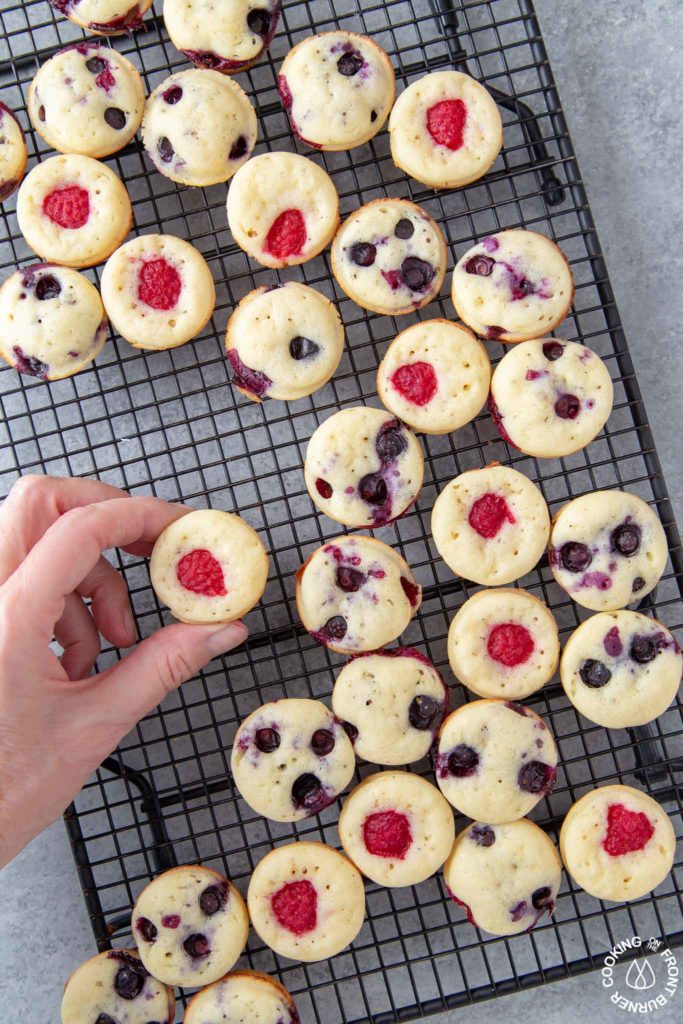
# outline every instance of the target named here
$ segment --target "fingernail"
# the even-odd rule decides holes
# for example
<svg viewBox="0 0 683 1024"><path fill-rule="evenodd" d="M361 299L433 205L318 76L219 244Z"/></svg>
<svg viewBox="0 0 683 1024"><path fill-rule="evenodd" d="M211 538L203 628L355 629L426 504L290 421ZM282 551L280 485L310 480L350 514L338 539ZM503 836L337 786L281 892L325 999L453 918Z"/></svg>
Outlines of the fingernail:
<svg viewBox="0 0 683 1024"><path fill-rule="evenodd" d="M243 643L246 639L248 635L248 628L240 621L229 624L218 629L207 638L206 645L210 654L217 655L224 653Z"/></svg>

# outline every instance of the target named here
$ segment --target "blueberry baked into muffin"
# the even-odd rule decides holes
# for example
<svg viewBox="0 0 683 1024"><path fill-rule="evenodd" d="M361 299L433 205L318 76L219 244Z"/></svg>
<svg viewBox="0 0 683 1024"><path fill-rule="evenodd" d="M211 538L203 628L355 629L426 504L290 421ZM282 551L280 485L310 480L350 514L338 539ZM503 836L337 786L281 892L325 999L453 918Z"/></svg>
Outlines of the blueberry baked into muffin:
<svg viewBox="0 0 683 1024"><path fill-rule="evenodd" d="M270 44L275 34L280 14L280 0L223 0L219 5L212 0L163 0L163 18L173 45L198 67L211 69L230 75L246 70L258 61Z"/></svg>
<svg viewBox="0 0 683 1024"><path fill-rule="evenodd" d="M6 104L0 102L0 204L9 198L17 189L24 175L27 159L27 148L24 133L19 122L14 114Z"/></svg>
<svg viewBox="0 0 683 1024"><path fill-rule="evenodd" d="M139 0L131 4L131 0L50 0L54 9L90 33L111 36L130 33L142 27L144 13L152 6L153 0Z"/></svg>
<svg viewBox="0 0 683 1024"><path fill-rule="evenodd" d="M172 1024L175 1004L172 990L151 975L143 963L137 950L117 949L103 952L80 965L67 981L61 1004L61 1024L83 1024L87 1021L96 1024L109 1024L112 1020L119 1024L150 1024L154 1022Z"/></svg>
<svg viewBox="0 0 683 1024"><path fill-rule="evenodd" d="M258 1024L301 1024L294 999L278 981L261 972L244 970L230 972L226 976L195 994L185 1010L184 1024L204 1024L208 1021L258 1022Z"/></svg>

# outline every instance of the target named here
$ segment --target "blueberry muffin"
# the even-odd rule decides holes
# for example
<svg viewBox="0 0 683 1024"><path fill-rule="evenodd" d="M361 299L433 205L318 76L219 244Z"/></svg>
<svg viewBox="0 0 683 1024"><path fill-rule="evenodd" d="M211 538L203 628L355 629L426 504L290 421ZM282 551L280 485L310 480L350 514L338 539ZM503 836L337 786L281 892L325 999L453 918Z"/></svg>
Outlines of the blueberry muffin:
<svg viewBox="0 0 683 1024"><path fill-rule="evenodd" d="M159 600L170 608L175 617L184 622L197 623L229 622L240 618L258 602L265 588L269 565L267 553L256 531L238 515L211 509L193 510L169 525L158 537L151 554L150 571L152 586Z"/></svg>
<svg viewBox="0 0 683 1024"><path fill-rule="evenodd" d="M93 266L102 262L118 247L129 232L132 222L132 208L129 196L122 182L109 167L94 159L82 155L71 154L51 157L34 166L22 183L17 200L17 216L20 229L29 247L46 261L78 268Z"/></svg>
<svg viewBox="0 0 683 1024"><path fill-rule="evenodd" d="M12 274L0 288L0 356L21 373L44 380L58 380L72 375L87 367L102 349L107 335L108 325L99 293L89 281L75 270L41 263L24 267Z"/></svg>
<svg viewBox="0 0 683 1024"><path fill-rule="evenodd" d="M461 683L478 696L519 700L537 691L549 681L557 666L559 658L559 635L555 619L545 604L529 593L521 589L497 588L477 592L463 604L453 619L448 634L448 655L452 670Z"/></svg>
<svg viewBox="0 0 683 1024"><path fill-rule="evenodd" d="M355 939L362 926L365 914L365 895L361 875L344 855L322 843L301 841L278 847L267 854L257 865L252 875L248 892L248 905L253 927L263 942L278 955L305 962L320 961L336 955Z"/></svg>
<svg viewBox="0 0 683 1024"><path fill-rule="evenodd" d="M151 7L153 0L138 0L132 4L130 0L50 0L53 7L70 20L92 34L111 35L129 34L142 26L144 13Z"/></svg>
<svg viewBox="0 0 683 1024"><path fill-rule="evenodd" d="M342 722L354 745L356 754L367 761L382 765L410 764L425 757L432 745L448 707L449 693L443 678L426 656L412 648L404 647L358 655L345 665L335 682L332 698L333 712Z"/></svg>
<svg viewBox="0 0 683 1024"><path fill-rule="evenodd" d="M596 614L582 623L569 638L562 655L560 674L565 692L578 711L591 721L608 728L624 728L644 725L662 715L676 697L683 669L683 658L677 641L667 628L656 620L633 611L623 610Z"/></svg>
<svg viewBox="0 0 683 1024"><path fill-rule="evenodd" d="M28 112L35 131L53 148L63 153L75 153L97 158L105 157L120 150L133 138L141 123L145 104L144 88L139 73L132 63L109 46L93 41L78 43L59 51L41 66L31 84L28 97Z"/></svg>
<svg viewBox="0 0 683 1024"><path fill-rule="evenodd" d="M304 626L318 642L339 653L353 654L376 650L396 639L416 613L421 601L421 589L404 559L389 546L373 538L358 535L337 537L315 550L297 572L296 587L297 608Z"/></svg>
<svg viewBox="0 0 683 1024"><path fill-rule="evenodd" d="M392 111L389 125L392 157L395 164L412 177L433 188L455 188L463 186L483 176L493 164L502 146L503 134L501 117L493 98L483 86L470 76L454 70L430 73L412 83L399 97Z"/></svg>
<svg viewBox="0 0 683 1024"><path fill-rule="evenodd" d="M444 434L458 429L474 419L486 402L491 375L490 361L484 345L466 328L444 319L434 319L415 324L400 333L390 345L378 369L377 386L380 399L391 412L414 429L430 434Z"/></svg>
<svg viewBox="0 0 683 1024"><path fill-rule="evenodd" d="M218 981L196 993L190 1001L185 1012L184 1024L204 1024L208 1021L233 1021L247 1024L301 1024L294 999L278 981L263 973L245 970L231 972Z"/></svg>
<svg viewBox="0 0 683 1024"><path fill-rule="evenodd" d="M350 782L355 766L354 751L350 739L335 716L320 701L304 699L283 699L263 705L242 722L236 735L231 758L231 768L235 784L245 801L258 813L274 821L285 822L297 821L318 813L331 804Z"/></svg>
<svg viewBox="0 0 683 1024"><path fill-rule="evenodd" d="M236 82L210 69L193 69L179 72L166 79L155 89L147 100L142 127L142 140L149 156L158 171L173 181L190 186L207 186L226 181L248 160L256 143L257 123L255 111L246 94Z"/></svg>
<svg viewBox="0 0 683 1024"><path fill-rule="evenodd" d="M547 335L565 318L573 300L574 290L572 273L566 258L560 248L546 236L524 229L510 229L487 237L467 251L454 268L452 282L452 300L459 317L480 336L504 342L518 342Z"/></svg>
<svg viewBox="0 0 683 1024"><path fill-rule="evenodd" d="M234 310L228 323L226 338L227 357L231 365L233 386L257 403L266 397L285 400L296 400L311 394L323 386L334 374L342 357L344 345L344 330L337 308L322 294L301 283L289 281L277 286L262 286L248 293Z"/></svg>
<svg viewBox="0 0 683 1024"><path fill-rule="evenodd" d="M345 853L362 873L376 883L389 887L399 887L418 884L433 875L444 863L452 847L455 836L453 813L448 803L435 787L425 779L407 772L389 771L367 776L346 798L339 819L339 836Z"/></svg>
<svg viewBox="0 0 683 1024"><path fill-rule="evenodd" d="M0 204L10 197L17 189L24 175L27 159L27 148L24 133L18 120L11 110L4 103L0 102Z"/></svg>
<svg viewBox="0 0 683 1024"><path fill-rule="evenodd" d="M437 782L446 799L461 813L471 818L480 818L491 824L506 823L524 817L552 790L555 783L558 755L552 734L541 718L528 708L503 700L484 699L462 706L448 716L440 730L435 769Z"/></svg>
<svg viewBox="0 0 683 1024"><path fill-rule="evenodd" d="M301 141L315 148L325 150L348 150L367 142L382 128L392 106L395 93L395 80L393 68L387 54L367 36L345 31L335 31L307 37L290 50L281 67L278 77L279 92L293 131Z"/></svg>
<svg viewBox="0 0 683 1024"><path fill-rule="evenodd" d="M204 257L189 242L174 236L153 234L136 237L119 248L108 261L103 271L101 281L102 296L106 310L114 328L134 347L155 350L177 347L194 338L209 321L215 307L215 288L212 276Z"/></svg>
<svg viewBox="0 0 683 1024"><path fill-rule="evenodd" d="M239 892L230 882L217 872L202 866L181 866L169 870L158 876L146 886L138 897L132 912L132 929L142 961L151 974L166 984L184 987L196 987L214 982L230 970L242 953L247 941L249 922L247 908Z"/></svg>
<svg viewBox="0 0 683 1024"><path fill-rule="evenodd" d="M617 610L646 596L657 584L664 570L667 558L666 536L656 513L643 499L627 492L613 490L593 492L576 498L561 508L554 518L548 551L551 569L557 581L579 605L597 611Z"/></svg>
<svg viewBox="0 0 683 1024"><path fill-rule="evenodd" d="M379 528L402 516L415 501L422 485L424 468L424 458L419 442L408 428L384 411L367 407L354 407L334 413L318 427L309 441L304 468L305 481L309 494L316 505L331 518L344 525L361 528Z"/></svg>
<svg viewBox="0 0 683 1024"><path fill-rule="evenodd" d="M654 889L665 879L672 867L676 848L676 839L673 825L662 807L648 795L629 786L612 785L599 787L586 794L571 807L564 820L560 836L560 848L565 867L576 884L598 899L617 902L634 900Z"/></svg>
<svg viewBox="0 0 683 1024"><path fill-rule="evenodd" d="M272 152L259 155L242 166L235 175L228 192L227 207L228 224L236 243L249 255L265 266L276 268L300 264L320 254L332 239L339 223L338 195L332 180L323 168L305 157L285 152Z"/></svg>
<svg viewBox="0 0 683 1024"><path fill-rule="evenodd" d="M511 468L495 465L468 471L452 480L438 496L433 509L431 522L433 538L439 554L455 574L486 586L507 584L531 571L543 554L550 531L549 512L540 490L521 473Z"/></svg>
<svg viewBox="0 0 683 1024"><path fill-rule="evenodd" d="M115 1021L119 1024L151 1024L151 1019L172 1024L174 1016L174 996L172 990L152 976L142 962L136 950L117 949L103 952L80 965L67 981L61 1004L61 1024L83 1024L90 1021L101 1024Z"/></svg>
<svg viewBox="0 0 683 1024"><path fill-rule="evenodd" d="M273 40L280 14L280 0L224 0L218 5L212 0L164 0L163 13L166 28L174 45L198 67L211 69L230 75L246 70L258 61Z"/></svg>
<svg viewBox="0 0 683 1024"><path fill-rule="evenodd" d="M475 821L457 837L451 854L444 868L444 882L451 897L466 913L471 924L494 935L511 935L531 930L543 915L553 913L561 880L561 861L553 842L535 823L525 818L511 823L491 825Z"/></svg>
<svg viewBox="0 0 683 1024"><path fill-rule="evenodd" d="M553 339L524 341L509 350L494 371L488 406L501 437L511 445L532 456L548 458L562 457L584 448L595 438L606 422L612 409L613 387L608 369L599 357L584 345Z"/></svg>
<svg viewBox="0 0 683 1024"><path fill-rule="evenodd" d="M374 312L396 315L409 313L428 304L438 295L445 273L447 254L444 236L435 221L419 206L402 199L376 199L357 210L341 225L334 239L331 252L332 270L340 287L357 304Z"/></svg>

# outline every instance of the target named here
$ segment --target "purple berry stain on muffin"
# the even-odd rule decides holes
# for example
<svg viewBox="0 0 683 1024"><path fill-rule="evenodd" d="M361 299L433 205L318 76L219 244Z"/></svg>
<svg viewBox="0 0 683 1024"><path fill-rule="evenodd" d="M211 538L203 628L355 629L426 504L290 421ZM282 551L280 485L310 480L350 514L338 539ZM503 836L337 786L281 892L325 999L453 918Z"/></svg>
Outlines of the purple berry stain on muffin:
<svg viewBox="0 0 683 1024"><path fill-rule="evenodd" d="M229 349L227 354L233 371L233 382L239 388L247 392L250 396L254 396L259 399L265 396L272 385L272 380L264 373L255 370L245 365L239 355L236 349Z"/></svg>
<svg viewBox="0 0 683 1024"><path fill-rule="evenodd" d="M530 760L522 765L518 774L518 784L521 791L536 795L546 795L552 790L556 777L556 768L536 760Z"/></svg>
<svg viewBox="0 0 683 1024"><path fill-rule="evenodd" d="M440 754L437 760L437 770L440 778L446 778L450 775L456 778L466 778L475 774L478 770L480 759L478 752L466 744L462 743L457 745L447 754Z"/></svg>
<svg viewBox="0 0 683 1024"><path fill-rule="evenodd" d="M605 635L603 639L603 645L607 654L612 657L616 658L620 656L623 650L623 645L620 636L618 626L613 626Z"/></svg>
<svg viewBox="0 0 683 1024"><path fill-rule="evenodd" d="M13 351L15 368L22 374L40 379L44 381L48 380L49 369L49 365L36 357L31 356L27 356L19 346L14 346Z"/></svg>
<svg viewBox="0 0 683 1024"><path fill-rule="evenodd" d="M476 845L486 848L490 848L496 841L495 831L491 826L483 824L475 824L470 829L468 835L471 841L475 842Z"/></svg>

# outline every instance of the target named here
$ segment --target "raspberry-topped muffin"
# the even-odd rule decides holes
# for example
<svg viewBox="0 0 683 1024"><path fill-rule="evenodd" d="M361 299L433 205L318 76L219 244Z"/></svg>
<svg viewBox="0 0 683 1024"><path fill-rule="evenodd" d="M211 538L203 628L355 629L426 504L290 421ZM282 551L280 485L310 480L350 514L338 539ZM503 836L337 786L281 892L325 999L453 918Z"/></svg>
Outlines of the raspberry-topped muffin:
<svg viewBox="0 0 683 1024"><path fill-rule="evenodd" d="M271 152L254 157L238 170L231 183L227 200L228 225L237 244L249 255L265 266L278 268L302 263L318 255L330 243L339 223L339 207L337 191L331 178L322 167L303 156L285 152Z"/></svg>
<svg viewBox="0 0 683 1024"><path fill-rule="evenodd" d="M559 660L559 638L557 625L546 604L522 589L497 588L480 591L467 600L458 611L450 626L448 640L448 656L453 673L468 689L482 697L499 697L511 700L519 700L540 689L553 675Z"/></svg>
<svg viewBox="0 0 683 1024"><path fill-rule="evenodd" d="M337 537L315 550L297 572L296 591L297 608L304 626L318 642L340 653L352 654L376 650L396 639L414 616L421 602L421 589L404 559L388 545L371 537L355 535Z"/></svg>
<svg viewBox="0 0 683 1024"><path fill-rule="evenodd" d="M195 337L211 318L215 304L215 289L212 275L204 258L190 243L174 236L152 234L132 239L117 250L108 261L101 278L102 297L109 317L116 330L134 347L156 350L180 346Z"/></svg>
<svg viewBox="0 0 683 1024"><path fill-rule="evenodd" d="M321 811L334 801L350 782L355 766L354 751L350 739L335 716L319 701L303 699L283 699L264 705L253 712L241 724L235 738L231 760L231 768L236 786L244 799L256 812L275 821L288 822L301 820Z"/></svg>
<svg viewBox="0 0 683 1024"><path fill-rule="evenodd" d="M565 692L576 708L591 721L608 728L623 728L643 725L655 719L667 709L676 696L683 672L683 658L677 641L667 628L656 620L633 611L624 610L597 614L584 621L569 638L562 655L560 675Z"/></svg>
<svg viewBox="0 0 683 1024"><path fill-rule="evenodd" d="M471 924L495 935L510 935L532 930L543 915L553 914L561 881L561 861L553 842L534 822L525 819L508 823L492 825L475 821L457 837L451 854L444 867L444 882L452 898L465 912Z"/></svg>
<svg viewBox="0 0 683 1024"><path fill-rule="evenodd" d="M489 409L502 438L525 453L538 457L557 458L578 451L592 441L605 424L612 409L613 388L609 370L598 356L584 345L550 338L521 343L508 351L496 368L491 383Z"/></svg>
<svg viewBox="0 0 683 1024"><path fill-rule="evenodd" d="M642 599L656 586L664 570L667 558L666 536L655 510L639 497L627 492L613 490L592 492L573 500L561 508L554 518L548 551L551 568L556 580L579 605L598 611L617 610Z"/></svg>
<svg viewBox="0 0 683 1024"><path fill-rule="evenodd" d="M324 421L313 434L308 445L304 469L306 486L314 503L331 518L344 525L362 528L381 527L403 515L416 499L422 485L424 457L418 440L408 428L384 411L368 407L355 407L337 412Z"/></svg>
<svg viewBox="0 0 683 1024"><path fill-rule="evenodd" d="M89 1022L104 1024L114 1021L118 1024L150 1024L154 1021L172 1023L174 1016L174 996L172 990L152 976L142 962L136 950L116 949L103 952L80 965L69 978L66 984L61 1004L61 1024L83 1024Z"/></svg>
<svg viewBox="0 0 683 1024"><path fill-rule="evenodd" d="M373 763L384 765L410 764L426 756L438 731L448 705L449 693L443 678L426 656L413 648L405 647L359 655L346 664L335 681L332 699L333 709L351 738L358 756Z"/></svg>
<svg viewBox="0 0 683 1024"><path fill-rule="evenodd" d="M365 914L365 895L361 875L344 855L322 843L301 841L275 848L258 863L252 875L248 892L248 907L254 929L263 941L278 955L306 962L320 961L336 955L354 940L362 927Z"/></svg>
<svg viewBox="0 0 683 1024"><path fill-rule="evenodd" d="M18 120L11 110L4 103L0 102L0 203L10 197L18 187L23 177L27 161L27 148L24 133Z"/></svg>
<svg viewBox="0 0 683 1024"><path fill-rule="evenodd" d="M92 41L74 44L57 53L41 66L30 86L28 100L28 112L35 129L51 147L63 153L78 153L97 159L119 151L133 138L141 123L145 104L144 88L139 73L132 63L109 46Z"/></svg>
<svg viewBox="0 0 683 1024"><path fill-rule="evenodd" d="M480 336L504 342L518 342L547 335L564 319L572 302L574 293L573 276L566 258L560 248L545 236L526 229L510 229L488 236L467 251L454 268L452 282L452 299L458 315Z"/></svg>
<svg viewBox="0 0 683 1024"><path fill-rule="evenodd" d="M216 981L232 968L246 946L249 924L247 908L238 890L225 878L217 872L202 866L181 866L169 870L158 876L146 886L138 897L132 912L131 927L144 965L154 977L169 985L196 987Z"/></svg>
<svg viewBox="0 0 683 1024"><path fill-rule="evenodd" d="M230 622L240 618L258 602L264 590L268 573L268 557L263 544L255 530L237 515L217 510L194 510L172 523L160 534L153 548L150 564L151 582L159 600L168 605L177 619L192 623Z"/></svg>
<svg viewBox="0 0 683 1024"><path fill-rule="evenodd" d="M399 97L392 111L389 125L392 157L395 164L412 177L433 188L455 188L463 186L483 176L494 162L502 146L503 134L501 117L495 102L486 89L470 76L454 70L431 73L412 83Z"/></svg>
<svg viewBox="0 0 683 1024"><path fill-rule="evenodd" d="M250 156L256 142L257 122L255 111L246 94L236 82L214 71L206 69L193 69L179 72L164 80L147 99L142 129L143 143L150 158L159 172L174 181L190 186L207 186L229 180Z"/></svg>
<svg viewBox="0 0 683 1024"><path fill-rule="evenodd" d="M129 33L141 27L144 13L151 7L153 0L138 0L134 3L129 0L50 0L53 7L70 20L91 33L110 36Z"/></svg>
<svg viewBox="0 0 683 1024"><path fill-rule="evenodd" d="M0 288L0 355L21 373L44 380L57 380L73 375L88 366L100 351L106 340L108 325L100 297L95 287L83 276L73 269L38 263L24 267L14 273Z"/></svg>
<svg viewBox="0 0 683 1024"><path fill-rule="evenodd" d="M309 37L297 44L287 55L278 75L278 85L282 102L289 116L292 129L301 140L312 147L325 150L346 150L361 145L380 131L391 109L395 93L394 71L386 53L368 37L345 31L335 31Z"/></svg>
<svg viewBox="0 0 683 1024"><path fill-rule="evenodd" d="M435 769L438 785L450 803L461 813L472 818L480 818L492 824L511 822L526 815L554 788L558 756L552 734L541 718L528 708L504 700L485 699L464 705L449 715L440 730Z"/></svg>
<svg viewBox="0 0 683 1024"><path fill-rule="evenodd" d="M672 823L662 807L648 795L629 786L611 785L597 788L586 794L571 807L564 820L560 836L560 849L565 866L575 883L597 898L617 902L637 899L656 887L665 879L672 867L676 848L676 837Z"/></svg>
<svg viewBox="0 0 683 1024"><path fill-rule="evenodd" d="M419 206L402 199L377 199L356 210L341 226L334 239L331 253L333 273L342 290L361 307L380 313L397 315L409 313L429 303L438 293L444 278L447 259L445 239L436 222Z"/></svg>
<svg viewBox="0 0 683 1024"><path fill-rule="evenodd" d="M346 798L339 819L339 836L346 854L364 875L379 884L394 887L418 884L434 874L443 864L450 852L455 836L453 813L447 801L431 783L417 775L406 772L392 771L379 773L366 777Z"/></svg>
<svg viewBox="0 0 683 1024"><path fill-rule="evenodd" d="M247 1024L301 1024L294 999L278 981L261 972L245 971L232 971L223 978L195 994L188 1005L184 1017L184 1024L204 1024L208 1021L233 1021Z"/></svg>
<svg viewBox="0 0 683 1024"><path fill-rule="evenodd" d="M129 196L122 182L108 166L87 156L70 154L51 157L34 166L22 183L17 200L17 216L21 232L30 248L46 261L74 267L90 267L102 262L113 252L129 232L132 221L132 208Z"/></svg>
<svg viewBox="0 0 683 1024"><path fill-rule="evenodd" d="M190 60L199 67L212 69L229 75L246 70L258 61L273 39L280 14L280 0L223 0L219 5L213 0L164 0L163 15L166 27L172 42Z"/></svg>
<svg viewBox="0 0 683 1024"><path fill-rule="evenodd" d="M416 430L432 434L442 434L456 430L472 420L481 410L486 400L491 374L490 360L484 346L468 329L444 319L435 319L414 324L399 334L390 345L378 369L377 385L380 399L389 410Z"/></svg>
<svg viewBox="0 0 683 1024"><path fill-rule="evenodd" d="M485 468L467 471L452 480L439 495L433 508L431 524L434 541L441 556L454 573L479 584L491 586L509 583L532 570L543 554L550 530L549 513L541 492L528 478L514 469L493 464Z"/></svg>

